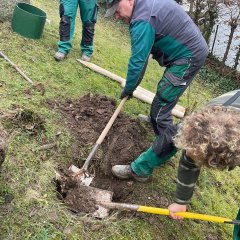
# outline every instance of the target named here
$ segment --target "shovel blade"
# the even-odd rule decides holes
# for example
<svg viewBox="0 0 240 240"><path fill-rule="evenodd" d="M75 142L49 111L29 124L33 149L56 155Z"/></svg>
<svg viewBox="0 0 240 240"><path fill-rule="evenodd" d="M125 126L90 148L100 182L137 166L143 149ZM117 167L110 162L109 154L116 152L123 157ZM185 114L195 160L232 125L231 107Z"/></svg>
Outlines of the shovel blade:
<svg viewBox="0 0 240 240"><path fill-rule="evenodd" d="M78 177L79 184L81 185L81 190L85 192L88 196L88 198L94 201L97 209L91 214L94 217L101 219L106 218L109 214L109 208L105 207L97 203L102 201L105 202L111 202L112 200L113 192L89 186L92 183L94 176L77 167L73 165L72 165L68 168L74 173L81 173Z"/></svg>
<svg viewBox="0 0 240 240"><path fill-rule="evenodd" d="M65 201L72 211L73 209L75 213L76 212L84 212L88 214L89 216L94 217L100 219L106 218L109 214L109 208L108 208L98 203L102 201L107 202L112 201L113 192L96 188L94 187L86 186L79 184L76 188L72 189L70 193L68 191L67 197L66 195Z"/></svg>
<svg viewBox="0 0 240 240"><path fill-rule="evenodd" d="M71 165L69 168L69 170L73 172L75 174L77 174L76 178L80 183L81 184L86 186L90 186L90 185L92 182L94 178L94 175L92 175L82 169L80 169L74 165Z"/></svg>
<svg viewBox="0 0 240 240"><path fill-rule="evenodd" d="M94 212L93 212L92 216L100 219L107 218L105 217L109 216L109 208L103 206L97 203L100 201L109 202L113 201L112 200L113 192L96 188L90 187L86 187L89 188L90 188L94 195L96 202L96 207L98 207L98 209Z"/></svg>

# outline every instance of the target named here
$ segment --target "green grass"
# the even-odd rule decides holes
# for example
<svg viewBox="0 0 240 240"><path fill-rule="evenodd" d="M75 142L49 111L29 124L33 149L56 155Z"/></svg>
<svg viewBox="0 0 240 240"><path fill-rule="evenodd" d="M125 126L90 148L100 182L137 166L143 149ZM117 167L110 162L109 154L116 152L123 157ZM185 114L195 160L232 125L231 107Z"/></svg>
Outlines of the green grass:
<svg viewBox="0 0 240 240"><path fill-rule="evenodd" d="M79 43L81 36L81 25L77 19L73 48L66 61L58 63L53 59L58 38L58 1L31 0L32 4L46 11L50 22L46 24L44 31L43 38L37 41L23 38L12 31L9 23L0 24L0 49L32 79L35 84L40 83L44 85L45 91L44 95L32 88L7 62L0 58L0 97L0 110L8 114L17 108L27 109L44 119L46 132L33 137L25 129L13 126L7 118L1 122L11 133L7 157L2 167L0 178L0 204L5 203L8 196L12 196L13 200L8 204L1 205L0 210L0 239L32 239L36 240L55 239L142 239L148 240L157 239L201 240L210 235L218 235L218 239L231 240L232 226L188 220L180 222L171 220L163 216L145 219L134 216L120 219L114 215L107 220L101 221L90 219L84 216L73 216L56 196L55 186L52 181L55 175L54 170L58 164L69 165L72 160L71 144L73 140L71 135L63 126L57 123L61 118L59 113L46 107L46 99L64 99L71 98L76 99L87 93L99 93L118 100L122 88L117 83L95 73L78 63L76 59L80 57ZM229 173L225 172L203 171L189 209L192 211L234 218L240 198L238 193L239 183L238 169ZM105 20L101 12L96 28L95 41L95 49L92 62L120 76L125 78L130 50L130 41L127 26L115 21ZM162 191L167 198L173 199L177 166L177 156L172 164L156 170L153 183L148 186ZM195 81L180 100L179 105L190 108L199 107L212 98L211 88L202 87L201 81ZM164 70L151 60L141 86L154 92ZM139 114L148 114L150 106L135 99L129 100L124 108L125 113L135 118ZM57 150L38 151L38 148L45 143L53 141L55 134L60 131L64 133L59 138Z"/></svg>

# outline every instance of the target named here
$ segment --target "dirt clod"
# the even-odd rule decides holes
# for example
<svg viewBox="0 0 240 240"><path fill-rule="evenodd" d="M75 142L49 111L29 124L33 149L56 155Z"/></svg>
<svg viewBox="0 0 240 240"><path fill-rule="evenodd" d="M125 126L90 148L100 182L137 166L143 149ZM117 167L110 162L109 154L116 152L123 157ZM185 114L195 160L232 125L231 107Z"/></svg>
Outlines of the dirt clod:
<svg viewBox="0 0 240 240"><path fill-rule="evenodd" d="M96 200L94 197L94 193L90 192L89 188L86 187L82 185L79 184L73 188L69 189L67 193L65 200L64 198L65 203L69 206L72 211L77 213L80 212L88 213L92 213L98 209L98 208L96 205Z"/></svg>
<svg viewBox="0 0 240 240"><path fill-rule="evenodd" d="M1 125L0 123L0 168L5 159L7 148L7 146L8 142L7 144L8 135L6 131Z"/></svg>

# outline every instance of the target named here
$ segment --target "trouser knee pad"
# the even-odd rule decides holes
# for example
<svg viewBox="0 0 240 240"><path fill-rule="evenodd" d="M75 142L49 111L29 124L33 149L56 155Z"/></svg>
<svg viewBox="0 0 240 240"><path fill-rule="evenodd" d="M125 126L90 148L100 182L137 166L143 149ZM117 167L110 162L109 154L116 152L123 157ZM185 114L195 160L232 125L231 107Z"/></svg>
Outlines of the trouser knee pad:
<svg viewBox="0 0 240 240"><path fill-rule="evenodd" d="M82 40L82 44L85 45L89 46L93 45L94 30L95 24L94 22L89 22L87 23L83 23L83 27Z"/></svg>
<svg viewBox="0 0 240 240"><path fill-rule="evenodd" d="M67 16L64 15L61 17L59 30L60 36L60 41L66 42L70 40L70 18Z"/></svg>

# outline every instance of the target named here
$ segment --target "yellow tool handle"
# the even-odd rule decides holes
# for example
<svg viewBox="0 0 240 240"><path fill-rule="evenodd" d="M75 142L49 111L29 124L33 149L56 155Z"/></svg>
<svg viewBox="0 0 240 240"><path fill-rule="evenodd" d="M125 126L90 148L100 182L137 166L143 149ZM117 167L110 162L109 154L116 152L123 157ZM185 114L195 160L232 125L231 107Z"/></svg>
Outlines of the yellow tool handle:
<svg viewBox="0 0 240 240"><path fill-rule="evenodd" d="M180 216L184 218L188 218L201 220L214 222L223 223L228 222L232 222L232 219L220 217L209 215L200 214L189 212L178 212L174 213L176 216ZM159 208L143 206L138 206L140 207L136 210L139 212L143 212L155 214L166 215L170 215L170 213L168 209Z"/></svg>
<svg viewBox="0 0 240 240"><path fill-rule="evenodd" d="M122 203L109 202L103 201L99 201L98 203L103 206L108 208L115 209L133 211L143 212L147 213L165 215L170 215L170 213L168 209L158 208L154 207L144 206L134 204ZM220 223L225 223L229 224L240 225L240 223L239 219L235 220L234 220L227 218L201 214L189 212L178 212L174 215L180 216L184 218L188 218L193 219L208 221Z"/></svg>

